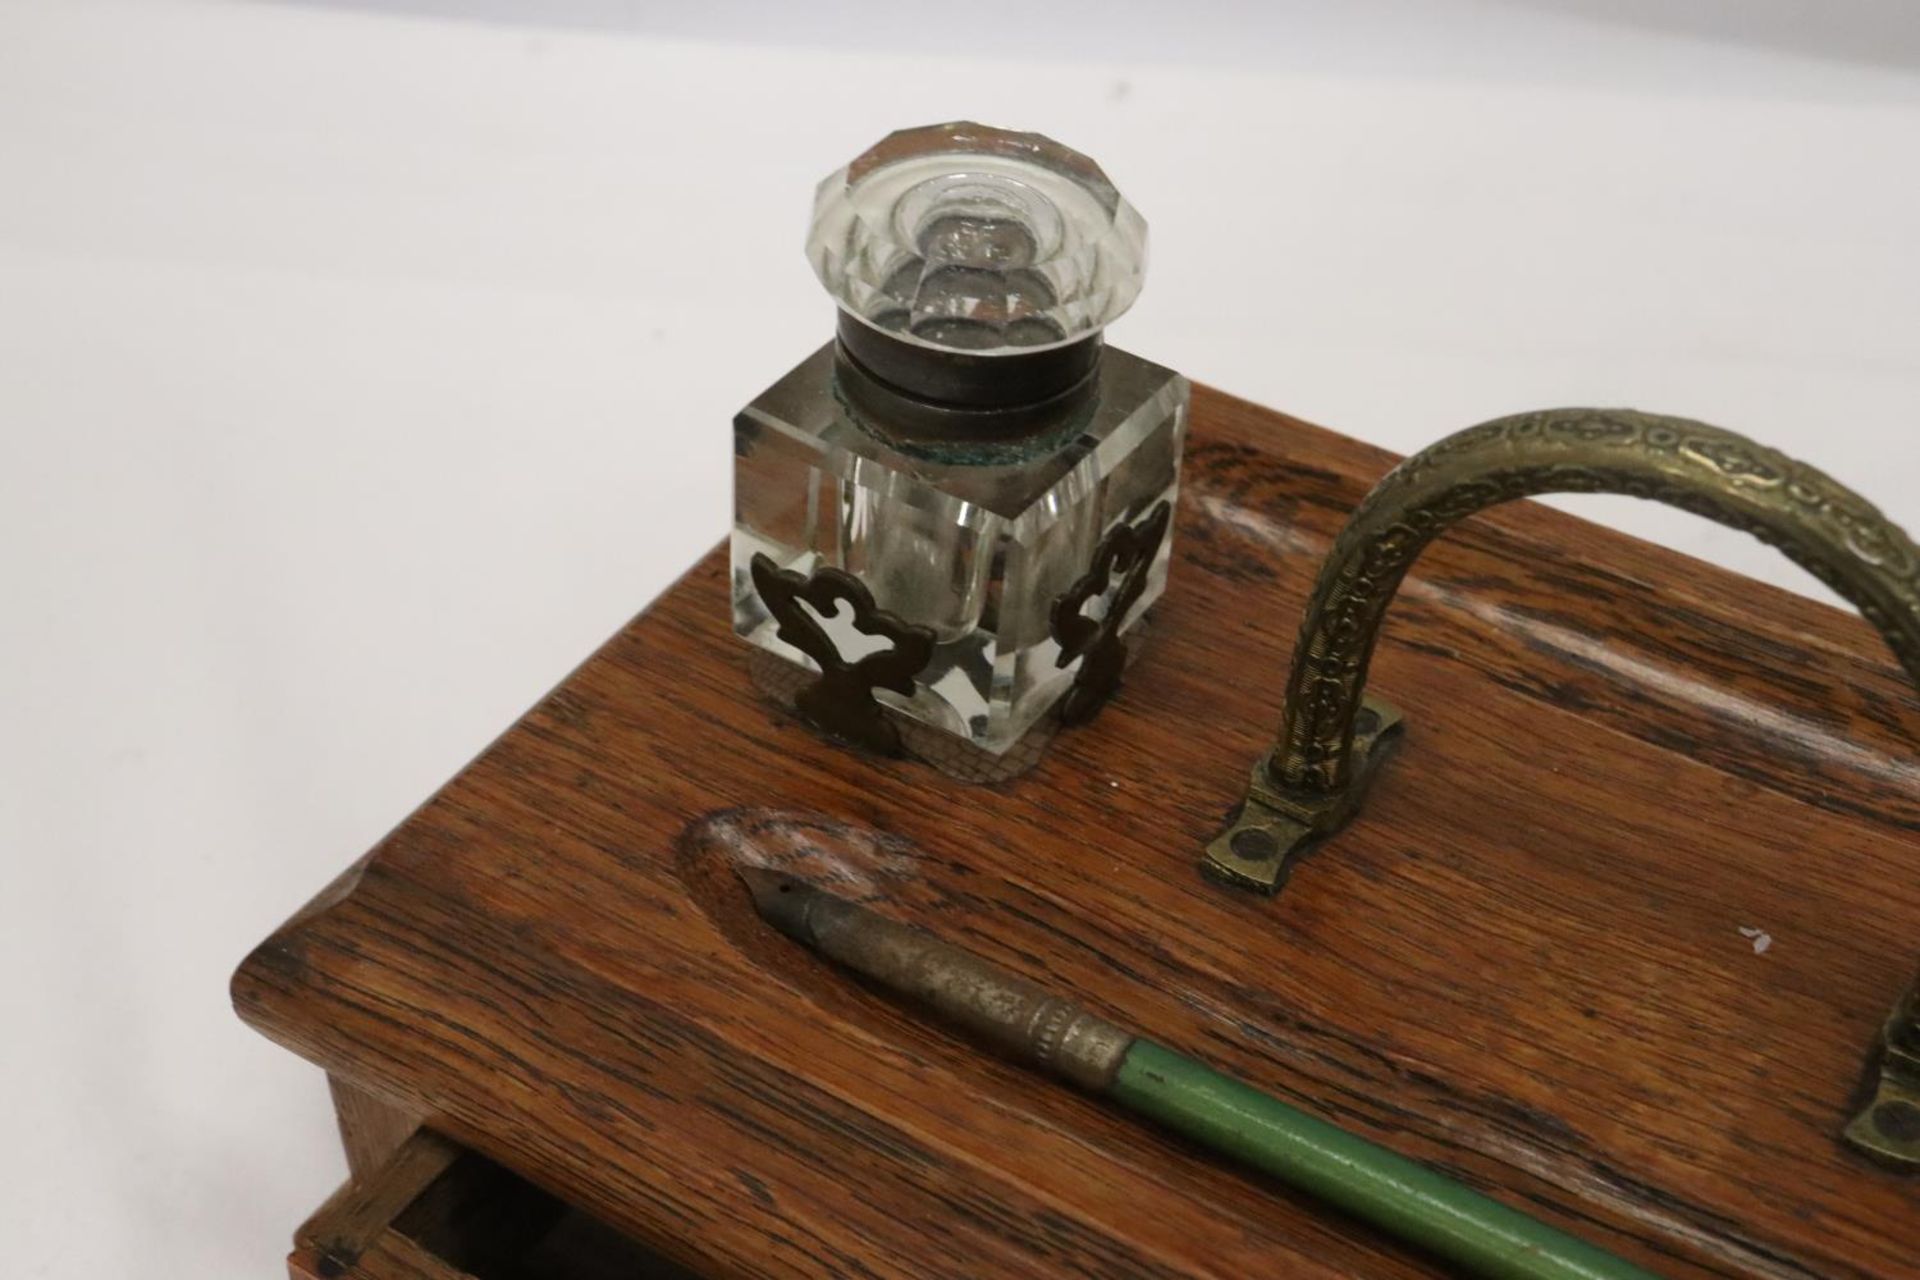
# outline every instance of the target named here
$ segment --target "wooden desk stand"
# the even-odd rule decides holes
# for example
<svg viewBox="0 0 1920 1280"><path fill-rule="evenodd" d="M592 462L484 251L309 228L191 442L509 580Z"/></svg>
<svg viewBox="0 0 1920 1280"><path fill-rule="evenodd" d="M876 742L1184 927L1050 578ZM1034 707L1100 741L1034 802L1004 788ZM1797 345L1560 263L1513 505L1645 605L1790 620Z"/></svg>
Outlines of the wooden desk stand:
<svg viewBox="0 0 1920 1280"><path fill-rule="evenodd" d="M731 872L736 859L777 855L1229 1072L1669 1276L1915 1276L1920 1183L1869 1164L1834 1138L1861 1086L1861 1057L1912 972L1920 910L1920 785L1912 695L1873 631L1855 617L1528 503L1476 518L1422 557L1402 592L1369 685L1407 713L1408 734L1357 818L1273 900L1211 884L1195 866L1273 731L1304 596L1333 535L1390 455L1213 392L1196 391L1172 574L1146 654L1096 721L1061 734L1033 773L990 789L831 746L752 692L728 619L725 555L713 552L374 850L245 960L232 987L244 1019L332 1074L360 1208L352 1240L326 1214L304 1236L296 1276L525 1275L458 1256L421 1261L420 1234L368 1229L366 1204L412 1203L424 1168L463 1150L559 1213L569 1206L688 1273L706 1276L1417 1276L1433 1265L1300 1198L905 1016L762 927ZM597 1276L591 1248L549 1275Z"/></svg>

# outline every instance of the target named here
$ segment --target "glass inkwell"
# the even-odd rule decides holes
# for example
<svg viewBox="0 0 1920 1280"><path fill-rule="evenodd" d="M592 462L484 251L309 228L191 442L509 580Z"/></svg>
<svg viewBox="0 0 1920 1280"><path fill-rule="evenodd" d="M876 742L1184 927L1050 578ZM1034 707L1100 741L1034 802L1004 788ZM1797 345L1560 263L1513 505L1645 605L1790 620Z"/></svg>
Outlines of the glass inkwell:
<svg viewBox="0 0 1920 1280"><path fill-rule="evenodd" d="M1059 724L1086 720L1116 688L1143 619L1165 586L1188 396L1185 378L1103 343L1102 330L1136 298L1144 275L1146 224L1091 160L1040 135L954 122L896 132L820 184L807 243L810 262L839 307L838 335L759 396L735 418L735 520L730 553L734 631L751 644L754 681L820 731L867 750L916 755L959 777L993 781L1030 768Z"/></svg>

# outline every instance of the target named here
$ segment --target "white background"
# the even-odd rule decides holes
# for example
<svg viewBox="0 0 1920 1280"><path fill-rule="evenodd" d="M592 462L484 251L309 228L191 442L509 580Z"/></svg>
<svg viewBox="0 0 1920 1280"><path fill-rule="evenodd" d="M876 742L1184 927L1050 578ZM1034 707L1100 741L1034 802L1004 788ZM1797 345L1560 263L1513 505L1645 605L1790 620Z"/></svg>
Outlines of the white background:
<svg viewBox="0 0 1920 1280"><path fill-rule="evenodd" d="M1099 158L1154 226L1155 270L1116 341L1231 390L1403 450L1498 412L1565 403L1632 404L1720 421L1807 456L1920 526L1920 13L1904 0L1549 0L1237 4L1031 3L430 3L375 5L0 3L0 1227L8 1276L92 1279L158 1268L192 1278L275 1276L290 1229L342 1174L320 1075L237 1023L224 984L246 949L398 819L725 530L730 412L826 336L831 318L798 248L812 183L892 127L960 116L1047 131ZM1687 518L1588 499L1576 508L1777 581L1802 582L1771 553ZM1274 704L1290 619L1275 618Z"/></svg>

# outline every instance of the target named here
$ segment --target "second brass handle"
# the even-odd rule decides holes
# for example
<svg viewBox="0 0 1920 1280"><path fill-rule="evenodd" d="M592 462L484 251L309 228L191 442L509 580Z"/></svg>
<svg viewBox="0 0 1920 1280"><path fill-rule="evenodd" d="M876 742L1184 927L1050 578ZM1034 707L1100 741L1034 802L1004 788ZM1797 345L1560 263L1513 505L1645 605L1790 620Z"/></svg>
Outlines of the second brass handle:
<svg viewBox="0 0 1920 1280"><path fill-rule="evenodd" d="M1514 499L1549 493L1616 493L1660 501L1749 533L1777 548L1855 605L1878 630L1916 687L1920 690L1920 550L1872 504L1824 473L1728 430L1680 418L1618 410L1556 409L1502 418L1457 433L1404 460L1366 496L1335 540L1313 588L1296 644L1280 736L1272 751L1255 765L1246 802L1206 851L1205 869L1226 881L1271 893L1280 888L1294 853L1343 824L1357 806L1378 748L1397 725L1397 712L1364 695L1367 671L1388 607L1411 564L1433 540L1470 515ZM1877 1098L1847 1130L1848 1141L1884 1159L1920 1166L1920 986L1917 982L1886 1025Z"/></svg>

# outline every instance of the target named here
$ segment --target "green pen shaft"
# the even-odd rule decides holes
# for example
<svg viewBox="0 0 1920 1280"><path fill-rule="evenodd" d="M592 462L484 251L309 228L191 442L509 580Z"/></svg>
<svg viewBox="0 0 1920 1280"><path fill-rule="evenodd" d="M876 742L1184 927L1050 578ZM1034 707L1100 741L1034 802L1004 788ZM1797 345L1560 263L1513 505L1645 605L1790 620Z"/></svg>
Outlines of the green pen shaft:
<svg viewBox="0 0 1920 1280"><path fill-rule="evenodd" d="M1015 1056L1289 1184L1473 1274L1498 1280L1650 1280L1653 1274L1421 1165L1142 1037L958 948L794 878L751 867L741 871L761 916L781 932Z"/></svg>
<svg viewBox="0 0 1920 1280"><path fill-rule="evenodd" d="M1621 1280L1650 1277L1652 1273L1477 1192L1451 1178L1328 1123L1152 1041L1138 1037L1128 1049L1107 1096L1177 1132L1276 1177L1390 1233L1480 1275L1505 1280Z"/></svg>

